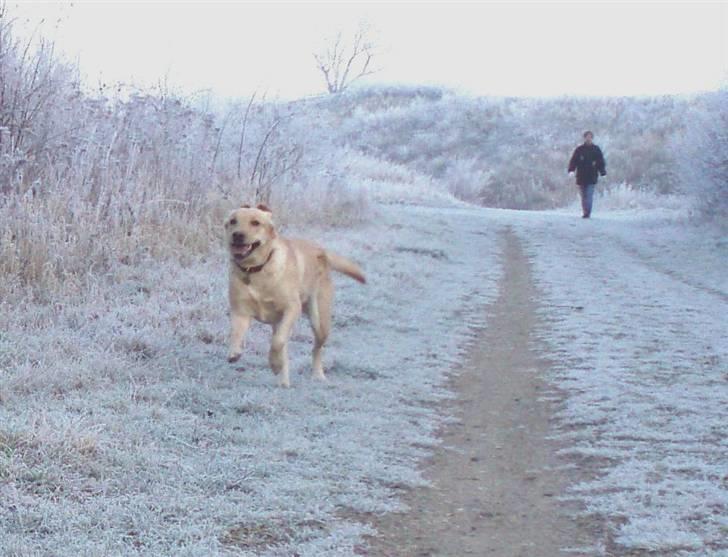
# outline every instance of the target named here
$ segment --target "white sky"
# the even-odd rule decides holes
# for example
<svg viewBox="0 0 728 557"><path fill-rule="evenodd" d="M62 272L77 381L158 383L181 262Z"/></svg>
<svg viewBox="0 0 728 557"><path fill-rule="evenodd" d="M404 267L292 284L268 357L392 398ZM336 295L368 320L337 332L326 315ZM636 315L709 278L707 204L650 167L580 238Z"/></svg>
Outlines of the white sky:
<svg viewBox="0 0 728 557"><path fill-rule="evenodd" d="M256 90L287 98L324 92L324 83L311 56L339 29L348 34L363 20L376 30L381 72L366 79L371 82L443 85L476 94L545 96L565 94L602 95L677 93L716 89L728 78L728 3L633 3L512 3L433 3L185 2L22 2L8 0L8 8L25 24L46 17L40 33L55 39L58 48L80 61L82 71L92 83L101 75L109 82L121 81L151 84L166 76L170 84L185 91L211 89L224 96L247 96Z"/></svg>

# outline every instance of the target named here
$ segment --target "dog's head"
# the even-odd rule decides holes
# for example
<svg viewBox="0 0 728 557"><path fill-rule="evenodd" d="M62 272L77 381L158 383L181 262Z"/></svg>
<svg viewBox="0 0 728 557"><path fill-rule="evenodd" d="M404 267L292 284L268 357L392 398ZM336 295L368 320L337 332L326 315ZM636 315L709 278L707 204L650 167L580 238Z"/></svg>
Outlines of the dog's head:
<svg viewBox="0 0 728 557"><path fill-rule="evenodd" d="M231 212L224 223L226 245L235 261L243 261L249 257L261 246L265 245L276 237L276 233L271 211L267 206L261 204L256 207L245 205Z"/></svg>

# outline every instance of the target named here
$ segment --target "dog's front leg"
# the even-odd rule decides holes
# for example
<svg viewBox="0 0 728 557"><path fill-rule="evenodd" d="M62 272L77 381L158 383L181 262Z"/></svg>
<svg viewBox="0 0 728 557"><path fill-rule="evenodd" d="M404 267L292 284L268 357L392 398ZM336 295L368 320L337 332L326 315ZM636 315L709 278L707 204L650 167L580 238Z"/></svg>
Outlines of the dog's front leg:
<svg viewBox="0 0 728 557"><path fill-rule="evenodd" d="M278 377L278 382L279 386L286 387L290 387L289 370L289 365L287 349L288 342L293 325L300 314L300 306L297 308L290 308L285 311L281 320L273 326L273 333L269 357L269 362L273 371Z"/></svg>
<svg viewBox="0 0 728 557"><path fill-rule="evenodd" d="M228 362L235 362L241 357L244 346L245 338L247 332L250 326L251 318L250 316L234 312L231 312L231 325L229 343Z"/></svg>

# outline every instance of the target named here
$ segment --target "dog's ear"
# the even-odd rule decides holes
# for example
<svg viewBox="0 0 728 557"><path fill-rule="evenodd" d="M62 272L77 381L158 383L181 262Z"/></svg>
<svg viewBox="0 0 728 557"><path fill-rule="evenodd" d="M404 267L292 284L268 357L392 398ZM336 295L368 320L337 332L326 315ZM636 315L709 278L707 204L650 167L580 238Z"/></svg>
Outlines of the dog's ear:
<svg viewBox="0 0 728 557"><path fill-rule="evenodd" d="M240 208L248 209L252 207L248 204L242 204Z"/></svg>
<svg viewBox="0 0 728 557"><path fill-rule="evenodd" d="M260 204L255 207L259 210L273 214L270 208L266 205L264 204Z"/></svg>

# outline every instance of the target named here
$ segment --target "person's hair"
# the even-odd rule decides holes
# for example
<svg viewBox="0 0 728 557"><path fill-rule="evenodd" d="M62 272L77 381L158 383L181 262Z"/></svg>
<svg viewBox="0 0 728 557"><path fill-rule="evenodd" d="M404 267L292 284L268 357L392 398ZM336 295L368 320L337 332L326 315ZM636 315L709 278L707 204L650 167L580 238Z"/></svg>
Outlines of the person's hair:
<svg viewBox="0 0 728 557"><path fill-rule="evenodd" d="M586 135L591 135L593 139L594 135L593 132L588 130L583 133L583 138L585 138L588 136Z"/></svg>

